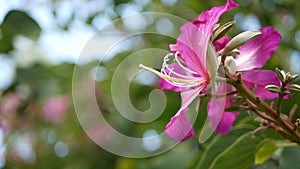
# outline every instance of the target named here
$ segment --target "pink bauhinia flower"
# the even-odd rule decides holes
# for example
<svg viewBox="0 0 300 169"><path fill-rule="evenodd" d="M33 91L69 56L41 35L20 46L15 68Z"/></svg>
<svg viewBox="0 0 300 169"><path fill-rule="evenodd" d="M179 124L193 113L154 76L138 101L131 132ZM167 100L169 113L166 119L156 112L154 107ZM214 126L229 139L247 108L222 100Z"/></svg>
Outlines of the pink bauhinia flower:
<svg viewBox="0 0 300 169"><path fill-rule="evenodd" d="M181 34L178 39L176 44L170 45L170 49L173 53L167 55L164 60L161 72L142 65L140 67L153 72L161 77L160 81L162 88L175 91L180 92L182 102L181 107L176 114L172 117L165 130L166 134L173 139L180 141L184 141L194 135L194 131L191 123L186 114L190 103L203 92L204 93L210 86L215 84L215 78L218 66L217 55L216 51L221 51L230 40L227 36L216 41L213 48L210 40L213 32L214 27L222 14L231 9L238 6L233 0L228 0L226 5L214 7L210 10L201 13L195 21L187 23L181 27ZM249 42L240 48L240 53L236 58L232 57L228 58L225 63L232 68L232 72L243 71L243 82L250 88L256 87L256 93L263 98L274 98L275 95L263 89L266 85L279 83L275 73L270 71L251 70L255 68L261 68L271 56L276 49L280 40L280 35L271 27L261 29L262 35L255 40ZM222 134L226 134L230 129L238 114L230 112L224 112L224 108L229 107L233 100L229 97L217 98L213 97L208 105L208 116L213 130ZM224 83L217 83L215 91L216 95L232 91L231 87ZM174 57L174 63L169 64L171 55ZM253 75L256 75L256 80L253 79Z"/></svg>
<svg viewBox="0 0 300 169"><path fill-rule="evenodd" d="M162 78L161 82L162 84L162 89L170 89L176 91L180 91L182 102L181 107L175 115L167 125L165 131L167 135L173 139L180 141L184 141L194 135L194 131L191 123L186 114L189 105L200 93L208 88L211 81L213 81L217 70L217 55L211 44L210 40L214 26L218 21L220 16L227 11L239 5L232 0L228 0L226 4L222 6L213 7L211 10L201 13L197 20L187 23L181 27L181 33L175 45L170 45L170 50L174 52L174 57L175 63L168 64L170 54L165 57L161 72L159 72L150 68L140 65L143 68L152 71Z"/></svg>
<svg viewBox="0 0 300 169"><path fill-rule="evenodd" d="M233 58L234 68L234 72L237 71L242 72L242 78L243 82L249 89L253 89L255 86L255 93L263 99L272 99L278 96L264 89L264 87L270 84L280 85L279 79L274 71L266 70L254 70L252 69L260 68L265 64L276 50L281 39L280 35L272 26L260 29L262 35L240 47L239 52L241 53L235 58ZM208 116L210 120L211 128L215 131L221 134L227 134L238 115L238 113L230 112L224 112L224 108L229 108L233 100L229 97L224 98L212 98L208 105ZM166 127L166 132L172 139L180 140L182 134L190 128L189 121L186 116L187 109L183 109L185 110L177 113ZM162 89L168 89L176 91L181 91L181 95L183 102L188 98L197 97L197 89L195 89L196 93L187 93L194 90L191 89L181 88L161 78L160 82L162 85ZM222 50L230 40L228 37L224 37L215 42L214 46L216 51ZM215 95L223 95L232 91L232 87L222 84L224 85L218 85ZM175 44L177 45L170 45L170 49L174 52L179 51L177 55L183 56L183 52L180 51L180 43ZM194 130L190 130L181 141L186 140L194 134ZM180 72L184 72L184 70L179 68L175 63L169 67L171 67ZM192 55L184 55L188 57ZM182 34L184 33L182 28ZM191 35L190 38L194 38Z"/></svg>

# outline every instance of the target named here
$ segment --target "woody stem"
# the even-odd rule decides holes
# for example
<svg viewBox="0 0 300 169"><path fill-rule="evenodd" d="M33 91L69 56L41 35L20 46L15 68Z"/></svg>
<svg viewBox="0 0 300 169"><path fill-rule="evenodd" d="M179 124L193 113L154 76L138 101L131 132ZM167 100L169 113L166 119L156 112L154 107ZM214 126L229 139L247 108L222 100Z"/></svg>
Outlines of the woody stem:
<svg viewBox="0 0 300 169"><path fill-rule="evenodd" d="M288 136L284 135L283 136L293 142L300 144L300 135L299 131L295 130L296 126L290 121L282 116L281 115L277 110L275 110L258 96L246 87L242 82L241 74L238 74L237 77L233 76L228 70L227 68L224 68L225 77L228 79L228 83L235 87L241 96L248 100L246 101L251 103L252 108L254 104L258 110L259 111L264 112L267 116L271 118L273 122L288 134Z"/></svg>

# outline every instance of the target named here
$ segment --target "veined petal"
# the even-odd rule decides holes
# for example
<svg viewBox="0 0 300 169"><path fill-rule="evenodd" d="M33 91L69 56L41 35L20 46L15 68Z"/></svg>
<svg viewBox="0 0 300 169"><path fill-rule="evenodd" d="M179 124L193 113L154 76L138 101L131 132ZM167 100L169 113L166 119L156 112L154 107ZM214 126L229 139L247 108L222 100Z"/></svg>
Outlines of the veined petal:
<svg viewBox="0 0 300 169"><path fill-rule="evenodd" d="M222 118L226 102L226 97L224 97L216 98L212 96L212 97L209 102L207 108L208 113L208 117L210 121L210 124L213 131L217 131L216 130ZM225 83L220 83L216 85L217 87L216 92L213 94L218 95L226 93L227 87Z"/></svg>
<svg viewBox="0 0 300 169"><path fill-rule="evenodd" d="M265 90L265 86L270 84L279 86L280 84L280 82L277 76L276 72L269 70L249 70L251 71L242 72L242 79L244 84L251 90L256 86L255 93L263 99L273 99L279 96L278 95L278 94Z"/></svg>
<svg viewBox="0 0 300 169"><path fill-rule="evenodd" d="M229 10L238 6L240 6L233 1L235 0L227 0L227 2L226 4L222 6L218 6L214 7L207 11L201 13L198 17L196 21L194 21L194 25L195 23L199 28L199 29L207 36L205 37L209 39L212 33L214 25L217 23L222 14L223 14Z"/></svg>
<svg viewBox="0 0 300 169"><path fill-rule="evenodd" d="M188 90L181 92L181 101L182 99L181 109L185 109L199 94L199 93L207 86L203 85L198 87L197 88Z"/></svg>
<svg viewBox="0 0 300 169"><path fill-rule="evenodd" d="M197 20L187 23L181 27L181 34L179 37L177 42L179 51L182 58L184 60L188 67L195 71L207 79L209 76L206 70L206 59L208 44L212 34L214 26L218 21L220 16L227 11L233 8L239 6L232 0L228 0L225 5L221 6L214 7L207 11L203 12L199 15Z"/></svg>
<svg viewBox="0 0 300 169"><path fill-rule="evenodd" d="M234 121L238 117L239 113L229 112L224 112L224 109L230 107L233 101L230 97L224 97L222 98L212 98L209 102L207 107L208 111L208 116L210 120L212 130L219 133L223 135L228 133L230 130ZM226 84L222 84L217 88L216 95L225 94L232 91L232 87Z"/></svg>
<svg viewBox="0 0 300 169"><path fill-rule="evenodd" d="M216 41L215 40L214 47L217 52L223 49L230 40L230 38L228 37L223 37L221 38Z"/></svg>
<svg viewBox="0 0 300 169"><path fill-rule="evenodd" d="M222 115L222 117L216 129L214 130L217 132L223 135L228 133L230 130L232 126L234 121L235 121L239 114L239 113L228 112L224 112Z"/></svg>
<svg viewBox="0 0 300 169"><path fill-rule="evenodd" d="M240 53L241 54L236 57L237 71L250 70L256 68L261 68L268 60L276 50L278 46L281 39L280 35L273 27L269 26L270 27L261 28L260 30L262 33L259 37L251 41L240 47Z"/></svg>
<svg viewBox="0 0 300 169"><path fill-rule="evenodd" d="M186 114L188 108L179 111L175 116L171 118L171 120L167 125L165 131L168 136L173 139L179 141L184 141L193 136L194 134L194 130L192 125Z"/></svg>
<svg viewBox="0 0 300 169"><path fill-rule="evenodd" d="M206 40L202 32L198 30L198 28L193 24L189 22L190 23L187 23L181 27L181 34L178 39L177 42L181 58L182 58L187 66L191 69L196 72L202 77L208 78L209 77L206 69L205 60L208 42L208 39Z"/></svg>
<svg viewBox="0 0 300 169"><path fill-rule="evenodd" d="M198 96L200 91L203 90L203 87L199 87L199 88L189 90L182 92L181 91L182 104L180 110L171 118L170 122L166 125L165 132L169 137L175 140L180 141L184 141L193 136L194 134L194 130L190 121L186 115L186 111L188 110L188 105Z"/></svg>

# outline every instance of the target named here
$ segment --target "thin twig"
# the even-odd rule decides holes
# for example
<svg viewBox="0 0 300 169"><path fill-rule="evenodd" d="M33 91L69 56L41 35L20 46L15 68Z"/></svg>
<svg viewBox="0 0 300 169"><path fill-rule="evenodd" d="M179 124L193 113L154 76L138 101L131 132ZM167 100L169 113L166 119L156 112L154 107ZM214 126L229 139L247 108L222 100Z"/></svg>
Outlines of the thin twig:
<svg viewBox="0 0 300 169"><path fill-rule="evenodd" d="M253 111L258 115L264 119L270 122L275 123L276 123L271 117L264 113L258 110L258 107L256 105L249 101L247 101L247 102L251 109Z"/></svg>
<svg viewBox="0 0 300 169"><path fill-rule="evenodd" d="M293 121L293 120L295 117L298 106L299 105L295 104L294 105L290 111L289 116L289 120L292 121Z"/></svg>

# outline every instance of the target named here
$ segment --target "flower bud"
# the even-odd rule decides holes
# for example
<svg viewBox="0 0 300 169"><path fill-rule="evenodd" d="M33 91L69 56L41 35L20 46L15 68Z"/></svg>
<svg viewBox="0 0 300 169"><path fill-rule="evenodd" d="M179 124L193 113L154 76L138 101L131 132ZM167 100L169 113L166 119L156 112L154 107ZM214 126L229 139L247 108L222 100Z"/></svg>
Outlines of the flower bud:
<svg viewBox="0 0 300 169"><path fill-rule="evenodd" d="M300 119L298 118L297 117L295 124L295 126L300 127Z"/></svg>
<svg viewBox="0 0 300 169"><path fill-rule="evenodd" d="M213 28L213 34L219 27L220 29L220 24L215 24Z"/></svg>
<svg viewBox="0 0 300 169"><path fill-rule="evenodd" d="M216 74L217 73L218 65L219 65L218 60L217 54L214 48L212 43L210 42L208 45L207 53L208 57L206 57L207 61L206 62L206 66L209 74L211 78L211 82L214 83Z"/></svg>
<svg viewBox="0 0 300 169"><path fill-rule="evenodd" d="M240 54L240 51L237 49L235 49L228 53L228 57L229 56L235 57L234 58Z"/></svg>
<svg viewBox="0 0 300 169"><path fill-rule="evenodd" d="M293 74L289 72L285 73L285 71L283 70L281 70L277 68L275 68L275 70L277 74L277 75L281 82L286 83L292 82L294 80L300 76L297 74Z"/></svg>
<svg viewBox="0 0 300 169"><path fill-rule="evenodd" d="M290 80L291 78L291 82L292 81L298 78L300 76L297 74L293 74L295 75L291 75Z"/></svg>
<svg viewBox="0 0 300 169"><path fill-rule="evenodd" d="M225 61L225 65L228 69L231 74L235 74L237 67L235 61L235 59L231 56L229 56Z"/></svg>
<svg viewBox="0 0 300 169"><path fill-rule="evenodd" d="M214 29L212 41L214 42L225 35L235 24L235 21L230 21L232 22L229 22L221 26L218 23Z"/></svg>
<svg viewBox="0 0 300 169"><path fill-rule="evenodd" d="M275 85L267 85L266 87L265 85L265 90L267 90L273 93L280 93L281 91L279 87Z"/></svg>
<svg viewBox="0 0 300 169"><path fill-rule="evenodd" d="M298 74L291 74L289 71L286 75L287 81L290 82L294 80L298 77Z"/></svg>
<svg viewBox="0 0 300 169"><path fill-rule="evenodd" d="M275 68L275 70L277 74L277 75L281 82L285 82L286 80L286 75L284 71L279 69L280 68Z"/></svg>
<svg viewBox="0 0 300 169"><path fill-rule="evenodd" d="M300 85L296 84L292 84L289 86L287 86L287 89L292 92L300 92Z"/></svg>
<svg viewBox="0 0 300 169"><path fill-rule="evenodd" d="M223 53L223 55L226 55L234 49L238 48L239 47L252 40L262 34L261 33L260 31L245 31L247 32L243 32L234 37L225 47Z"/></svg>

